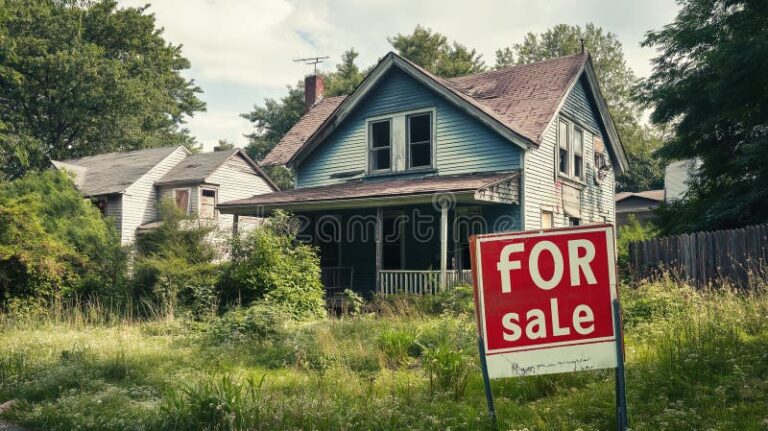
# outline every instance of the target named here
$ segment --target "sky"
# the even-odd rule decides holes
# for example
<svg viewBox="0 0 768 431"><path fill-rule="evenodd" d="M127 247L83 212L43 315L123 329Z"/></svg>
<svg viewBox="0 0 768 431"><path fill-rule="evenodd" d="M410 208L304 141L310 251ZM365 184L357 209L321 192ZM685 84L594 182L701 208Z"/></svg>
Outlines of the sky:
<svg viewBox="0 0 768 431"><path fill-rule="evenodd" d="M639 77L647 76L651 70L650 60L655 54L653 49L639 46L646 31L660 28L673 20L677 12L675 0L397 0L118 0L121 5L129 7L151 4L147 12L154 14L166 40L175 45L182 45L182 52L193 66L183 74L203 89L201 97L207 104L207 111L195 114L185 125L208 152L222 138L242 147L248 144L244 135L253 132L252 124L239 116L252 110L254 105L263 105L265 98L278 98L286 93L286 85L296 83L312 71L312 67L292 60L301 57L331 56L320 68L324 70L332 70L343 52L351 47L360 52L357 63L363 69L373 64L392 49L386 39L399 33L411 33L418 23L480 52L487 65L493 66L497 49L520 42L527 32L542 32L557 24L583 25L592 22L617 35L623 46L628 64Z"/></svg>

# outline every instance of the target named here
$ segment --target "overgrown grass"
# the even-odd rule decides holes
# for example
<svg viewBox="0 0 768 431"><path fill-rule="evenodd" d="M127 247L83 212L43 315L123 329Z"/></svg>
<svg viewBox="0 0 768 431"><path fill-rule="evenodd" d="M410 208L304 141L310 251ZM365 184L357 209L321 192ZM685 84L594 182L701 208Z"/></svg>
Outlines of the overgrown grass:
<svg viewBox="0 0 768 431"><path fill-rule="evenodd" d="M370 314L295 324L263 309L231 315L207 325L180 320L140 321L113 316L105 319L106 309L49 314L45 319L0 317L0 402L13 398L21 401L5 417L34 429L57 430L232 430L313 429L326 430L457 429L489 429L476 351L474 321L466 306L470 300L465 291L439 298L413 299L397 298L372 304ZM696 292L668 281L621 289L626 325L628 397L632 430L674 430L709 429L768 430L768 295L762 292L746 295L728 291ZM614 428L613 371L602 371L496 380L492 381L501 429L558 430L604 430ZM263 326L260 312L273 329Z"/></svg>

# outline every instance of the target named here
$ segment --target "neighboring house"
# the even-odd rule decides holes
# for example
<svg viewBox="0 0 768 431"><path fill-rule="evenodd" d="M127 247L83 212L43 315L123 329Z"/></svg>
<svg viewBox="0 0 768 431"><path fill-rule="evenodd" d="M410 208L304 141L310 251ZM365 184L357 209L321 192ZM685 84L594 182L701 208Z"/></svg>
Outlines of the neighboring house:
<svg viewBox="0 0 768 431"><path fill-rule="evenodd" d="M220 201L245 198L261 193L272 192L278 190L256 164L241 149L199 154L192 154L183 146L175 146L118 153L112 153L52 162L57 169L67 170L73 174L76 185L85 196L93 201L106 216L114 217L123 245L133 244L138 232L156 226L159 218L157 202L164 197L172 198L177 206L188 214L197 214L202 219L214 221L230 230L234 221L232 215L219 213L215 205Z"/></svg>
<svg viewBox="0 0 768 431"><path fill-rule="evenodd" d="M350 96L322 99L322 78L310 75L305 82L308 111L268 155L261 165L287 165L295 170L295 188L219 204L222 214L252 215L283 208L300 216L306 235L319 246L324 282L328 288L352 288L360 292L429 291L447 284L470 280L468 236L473 233L510 231L595 223L614 223L614 174L627 168L627 160L597 84L591 59L584 54L451 79L442 79L392 52L380 61Z"/></svg>
<svg viewBox="0 0 768 431"><path fill-rule="evenodd" d="M633 192L623 192L615 194L616 216L616 224L617 228L628 223L630 216L633 216L642 224L652 221L655 216L653 211L661 205L664 201L664 190L649 190L651 191Z"/></svg>
<svg viewBox="0 0 768 431"><path fill-rule="evenodd" d="M664 188L664 200L668 203L678 200L683 199L688 190L690 180L699 168L701 164L698 159L691 159L671 162L665 169Z"/></svg>

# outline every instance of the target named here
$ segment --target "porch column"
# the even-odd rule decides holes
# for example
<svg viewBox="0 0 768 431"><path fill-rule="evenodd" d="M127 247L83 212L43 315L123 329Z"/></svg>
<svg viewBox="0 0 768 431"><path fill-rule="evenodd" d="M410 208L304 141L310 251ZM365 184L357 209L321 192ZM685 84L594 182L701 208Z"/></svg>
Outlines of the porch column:
<svg viewBox="0 0 768 431"><path fill-rule="evenodd" d="M376 260L375 265L375 276L376 290L381 293L381 275L382 263L383 247L382 249L383 241L383 208L377 208L376 216L375 233L374 235L375 239L375 256Z"/></svg>
<svg viewBox="0 0 768 431"><path fill-rule="evenodd" d="M445 289L447 280L447 271L448 249L448 203L444 202L441 206L440 231L440 265L441 273L440 284L441 290Z"/></svg>
<svg viewBox="0 0 768 431"><path fill-rule="evenodd" d="M238 234L239 222L239 216L238 214L234 214L233 216L233 220L232 231L233 235L237 235Z"/></svg>

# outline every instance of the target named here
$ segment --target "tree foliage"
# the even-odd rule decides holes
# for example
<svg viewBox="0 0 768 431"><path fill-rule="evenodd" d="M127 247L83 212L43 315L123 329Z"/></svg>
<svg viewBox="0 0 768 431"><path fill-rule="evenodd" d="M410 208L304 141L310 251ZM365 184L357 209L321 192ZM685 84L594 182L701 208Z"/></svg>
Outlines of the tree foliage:
<svg viewBox="0 0 768 431"><path fill-rule="evenodd" d="M636 191L660 188L663 184L663 167L661 161L652 154L661 144L660 131L640 124L641 111L634 99L634 90L637 80L631 68L627 65L621 44L616 35L592 23L585 26L559 24L540 34L528 33L522 42L496 51L496 69L507 67L517 64L526 64L575 54L581 51L581 43L583 39L585 50L591 55L602 93L605 98L630 162L630 171L617 178L617 191Z"/></svg>
<svg viewBox="0 0 768 431"><path fill-rule="evenodd" d="M98 209L82 196L65 173L57 171L46 171L42 173L30 173L14 181L0 182L0 302L18 298L35 298L43 300L52 300L93 295L101 297L118 295L125 273L125 256L119 245L119 237L111 221L103 218Z"/></svg>
<svg viewBox="0 0 768 431"><path fill-rule="evenodd" d="M165 42L152 14L146 14L147 7L119 9L115 0L84 1L79 0L0 1L0 135L0 157L5 175L19 176L27 169L46 167L49 159L63 159L100 153L178 144L193 145L195 141L182 126L185 117L204 109L204 103L196 96L201 90L180 74L191 65L181 54L181 47Z"/></svg>
<svg viewBox="0 0 768 431"><path fill-rule="evenodd" d="M683 0L677 18L661 30L649 32L642 45L659 49L661 54L653 60L654 71L642 86L642 100L655 106L651 118L654 123L670 125L675 135L661 148L661 155L671 160L698 158L702 163L697 175L692 180L687 201L669 209L664 226L670 232L732 227L768 221L768 97L768 2L757 0Z"/></svg>
<svg viewBox="0 0 768 431"><path fill-rule="evenodd" d="M401 34L388 38L389 43L396 49L401 56L417 64L436 75L447 78L461 76L485 71L486 67L481 55L474 49L470 49L456 42L449 43L447 37L428 28L417 25L412 34Z"/></svg>

